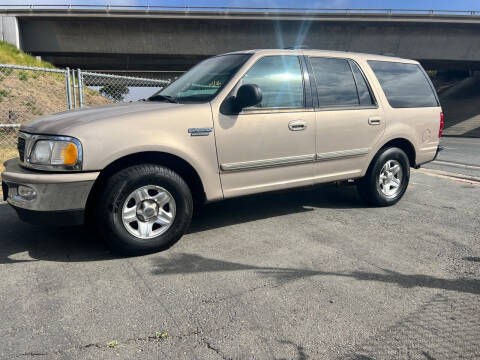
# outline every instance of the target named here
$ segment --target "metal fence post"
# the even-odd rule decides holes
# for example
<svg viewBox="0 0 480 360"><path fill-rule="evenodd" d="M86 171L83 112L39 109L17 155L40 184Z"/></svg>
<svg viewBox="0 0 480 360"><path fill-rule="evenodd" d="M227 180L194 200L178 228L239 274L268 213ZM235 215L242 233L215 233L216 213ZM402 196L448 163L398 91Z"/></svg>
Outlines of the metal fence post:
<svg viewBox="0 0 480 360"><path fill-rule="evenodd" d="M77 83L75 77L75 70L72 70L72 74L73 92L73 106L76 110L77 106Z"/></svg>
<svg viewBox="0 0 480 360"><path fill-rule="evenodd" d="M66 85L65 83L66 88L67 106L69 110L72 109L71 96L72 96L71 91L70 71L70 70L67 66L65 73Z"/></svg>
<svg viewBox="0 0 480 360"><path fill-rule="evenodd" d="M79 92L79 103L81 109L84 105L83 92L83 77L82 73L80 69L77 69L78 82Z"/></svg>

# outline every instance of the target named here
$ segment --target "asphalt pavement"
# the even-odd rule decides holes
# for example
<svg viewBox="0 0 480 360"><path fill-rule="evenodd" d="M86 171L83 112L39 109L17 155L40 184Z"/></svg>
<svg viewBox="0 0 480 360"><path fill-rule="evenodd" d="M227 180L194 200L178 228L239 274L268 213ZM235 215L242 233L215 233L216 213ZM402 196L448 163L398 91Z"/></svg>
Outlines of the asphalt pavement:
<svg viewBox="0 0 480 360"><path fill-rule="evenodd" d="M131 258L121 258L111 253L105 245L80 227L44 228L22 223L7 205L0 206L0 359L346 359L480 359L480 183L439 174L428 168L412 172L411 183L404 198L395 206L387 208L365 207L360 201L354 187L325 186L313 189L246 197L208 205L197 211L190 232L170 249L161 253ZM447 149L439 159L477 164L478 157L468 160L462 146L448 140ZM458 149L460 156L452 155Z"/></svg>
<svg viewBox="0 0 480 360"><path fill-rule="evenodd" d="M476 177L480 179L480 138L443 137L440 142L444 149L439 154L436 161L429 163L424 166L425 168L434 169L462 174Z"/></svg>

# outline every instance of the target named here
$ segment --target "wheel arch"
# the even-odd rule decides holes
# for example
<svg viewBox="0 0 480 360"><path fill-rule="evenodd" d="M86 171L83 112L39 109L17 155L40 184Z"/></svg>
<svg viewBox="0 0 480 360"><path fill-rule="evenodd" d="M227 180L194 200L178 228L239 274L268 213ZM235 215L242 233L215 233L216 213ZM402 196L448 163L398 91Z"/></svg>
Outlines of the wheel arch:
<svg viewBox="0 0 480 360"><path fill-rule="evenodd" d="M202 203L206 202L206 197L204 185L196 169L188 162L179 156L164 152L148 151L129 154L117 159L102 169L92 188L88 197L86 207L87 213L89 213L95 198L104 185L107 179L115 173L130 166L146 163L161 165L167 167L180 175L188 185L191 191L195 202Z"/></svg>
<svg viewBox="0 0 480 360"><path fill-rule="evenodd" d="M414 146L412 142L405 138L404 138L398 137L400 138L395 138L390 140L381 146L377 153L383 149L389 147L395 147L399 148L405 152L409 160L410 166L411 167L415 167L416 163L416 151Z"/></svg>
<svg viewBox="0 0 480 360"><path fill-rule="evenodd" d="M383 149L390 147L395 147L399 148L405 152L408 158L410 167L416 167L416 153L414 145L411 141L404 137L398 137L396 138L390 139L378 147L377 151L375 153L371 158L365 171L364 175L369 171L377 156Z"/></svg>

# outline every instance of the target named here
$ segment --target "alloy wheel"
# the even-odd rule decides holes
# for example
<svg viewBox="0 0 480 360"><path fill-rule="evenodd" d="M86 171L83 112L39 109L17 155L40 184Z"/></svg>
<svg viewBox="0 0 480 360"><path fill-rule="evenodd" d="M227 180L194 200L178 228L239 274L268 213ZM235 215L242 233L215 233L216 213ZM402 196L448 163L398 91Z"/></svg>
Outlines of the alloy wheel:
<svg viewBox="0 0 480 360"><path fill-rule="evenodd" d="M165 188L155 185L146 185L135 190L125 199L122 211L122 217L123 225L129 233L138 238L145 239L150 239L158 236L164 233L170 228L174 221L176 213L176 204L172 195Z"/></svg>

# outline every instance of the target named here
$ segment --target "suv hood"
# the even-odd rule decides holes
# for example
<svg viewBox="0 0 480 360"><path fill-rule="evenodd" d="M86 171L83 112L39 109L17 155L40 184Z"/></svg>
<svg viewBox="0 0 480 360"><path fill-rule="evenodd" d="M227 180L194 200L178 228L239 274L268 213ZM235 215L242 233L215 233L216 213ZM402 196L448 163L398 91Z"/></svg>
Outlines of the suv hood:
<svg viewBox="0 0 480 360"><path fill-rule="evenodd" d="M127 116L134 113L137 114L148 112L155 112L174 107L180 107L185 105L180 104L161 102L145 102L124 103L111 105L97 106L91 108L87 108L75 110L70 110L63 112L45 116L32 120L22 125L20 130L26 132L35 134L56 135L66 135L75 127L82 126L102 120Z"/></svg>

